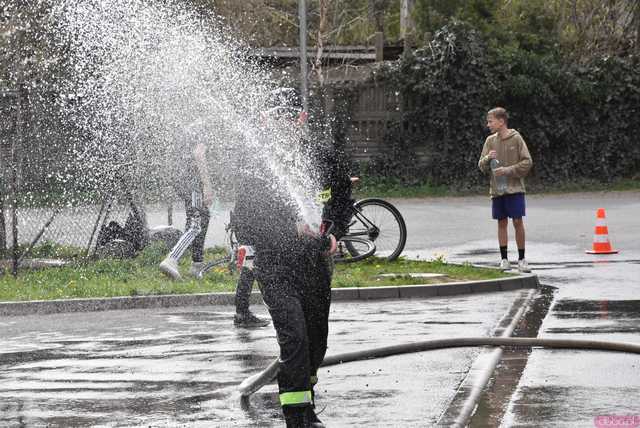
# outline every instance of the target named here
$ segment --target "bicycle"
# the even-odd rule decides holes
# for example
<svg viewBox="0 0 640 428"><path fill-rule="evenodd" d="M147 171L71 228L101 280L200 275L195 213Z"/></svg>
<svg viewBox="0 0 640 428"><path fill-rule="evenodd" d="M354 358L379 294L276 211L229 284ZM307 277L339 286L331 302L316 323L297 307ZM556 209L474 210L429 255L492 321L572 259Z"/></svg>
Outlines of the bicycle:
<svg viewBox="0 0 640 428"><path fill-rule="evenodd" d="M398 258L402 252L406 243L407 231L405 221L397 208L387 201L376 198L367 198L355 202L351 207L352 216L348 224L347 232L338 242L338 248L334 257L335 263L350 263L363 260L375 254L382 256L388 261L392 261ZM229 255L209 262L205 265L198 276L200 279L209 271L219 266L227 265L230 273L237 269L235 265L253 261L252 247L239 245L231 220L225 227L228 243Z"/></svg>
<svg viewBox="0 0 640 428"><path fill-rule="evenodd" d="M228 255L222 257L208 262L204 266L197 275L197 279L202 279L206 273L217 267L226 265L229 273L233 273L236 269L238 265L242 265L248 261L252 265L253 253L250 246L241 246L237 241L231 220L225 226L225 232L227 235L227 239Z"/></svg>
<svg viewBox="0 0 640 428"><path fill-rule="evenodd" d="M217 267L226 265L230 273L233 273L236 269L245 268L253 269L254 251L253 247L249 245L240 245L236 237L233 222L233 211L230 214L230 221L225 226L225 231L227 235L227 239L228 255L219 258L206 263L197 276L201 280L206 273ZM361 238L354 238L354 244L359 241L367 243L375 248L372 243ZM333 228L331 223L328 233Z"/></svg>
<svg viewBox="0 0 640 428"><path fill-rule="evenodd" d="M339 240L337 253L333 260L338 263L347 263L360 261L375 254L379 255L390 261L397 259L402 252L406 243L407 232L405 221L397 208L387 201L376 198L368 198L355 202L351 208L353 212L346 234Z"/></svg>

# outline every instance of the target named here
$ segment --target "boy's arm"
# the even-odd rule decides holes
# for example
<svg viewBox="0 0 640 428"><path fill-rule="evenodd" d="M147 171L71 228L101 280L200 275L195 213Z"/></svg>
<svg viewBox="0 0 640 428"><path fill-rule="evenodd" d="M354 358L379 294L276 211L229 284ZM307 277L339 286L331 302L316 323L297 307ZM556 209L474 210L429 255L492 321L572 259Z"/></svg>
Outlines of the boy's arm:
<svg viewBox="0 0 640 428"><path fill-rule="evenodd" d="M489 166L490 158L488 154L489 152L489 141L488 137L485 141L478 164L479 169L484 173L487 173L489 170Z"/></svg>
<svg viewBox="0 0 640 428"><path fill-rule="evenodd" d="M515 164L508 167L507 175L514 177L520 178L524 178L529 172L533 164L532 159L527 146L524 140L520 136L519 147L520 145L519 158L520 158L519 162Z"/></svg>
<svg viewBox="0 0 640 428"><path fill-rule="evenodd" d="M202 143L198 143L195 147L193 153L200 180L203 185L203 201L206 207L213 203L214 196L213 187L211 183L207 160L206 157L206 146Z"/></svg>

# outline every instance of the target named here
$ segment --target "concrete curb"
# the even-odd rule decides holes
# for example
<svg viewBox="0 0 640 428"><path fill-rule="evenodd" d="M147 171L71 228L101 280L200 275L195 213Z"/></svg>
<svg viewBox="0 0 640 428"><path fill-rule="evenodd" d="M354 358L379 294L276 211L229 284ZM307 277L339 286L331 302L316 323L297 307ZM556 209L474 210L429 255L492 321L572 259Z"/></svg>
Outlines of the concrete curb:
<svg viewBox="0 0 640 428"><path fill-rule="evenodd" d="M23 315L80 312L189 306L228 305L234 305L235 293L225 292L200 294L143 296L39 301L11 302L0 302L0 316L18 316ZM332 301L345 301L383 299L421 298L501 291L509 291L528 288L536 288L540 285L536 274L527 274L509 278L490 280L446 283L441 284L396 286L388 287L334 288L332 292ZM259 292L253 292L250 300L255 304L263 302Z"/></svg>
<svg viewBox="0 0 640 428"><path fill-rule="evenodd" d="M538 276L534 274L517 275L512 278L506 278L490 280L455 282L426 285L409 285L403 286L381 287L339 288L332 289L332 301L338 301L382 299L422 298L502 291L510 291L520 289L539 288Z"/></svg>

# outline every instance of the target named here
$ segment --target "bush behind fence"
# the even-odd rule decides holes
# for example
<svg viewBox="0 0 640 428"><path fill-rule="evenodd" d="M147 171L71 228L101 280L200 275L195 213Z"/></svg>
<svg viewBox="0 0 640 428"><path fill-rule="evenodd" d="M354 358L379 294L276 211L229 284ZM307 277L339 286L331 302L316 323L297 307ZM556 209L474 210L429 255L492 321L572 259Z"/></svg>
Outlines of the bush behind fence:
<svg viewBox="0 0 640 428"><path fill-rule="evenodd" d="M598 58L586 64L568 64L555 55L542 56L517 49L489 50L478 34L464 24L454 23L440 30L429 45L379 70L372 82L336 89L344 96L343 109L350 111L351 121L343 121L345 135L359 116L357 100L375 84L381 92L400 94L401 112L383 119L384 131L379 137L380 148L368 160L362 173L408 183L425 182L462 189L474 188L487 182L476 166L483 143L488 134L486 127L486 111L496 106L504 106L510 113L509 127L519 130L527 142L534 160L534 168L530 180L542 185L585 180L605 182L623 178L639 178L640 168L640 59L634 56Z"/></svg>

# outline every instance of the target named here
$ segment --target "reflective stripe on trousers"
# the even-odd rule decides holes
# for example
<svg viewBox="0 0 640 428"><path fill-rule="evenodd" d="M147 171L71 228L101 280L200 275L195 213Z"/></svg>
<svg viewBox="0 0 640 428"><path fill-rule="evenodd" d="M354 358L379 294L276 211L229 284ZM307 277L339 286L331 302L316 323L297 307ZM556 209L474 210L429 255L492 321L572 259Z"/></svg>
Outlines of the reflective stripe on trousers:
<svg viewBox="0 0 640 428"><path fill-rule="evenodd" d="M296 391L281 393L279 397L280 399L281 406L290 405L304 405L312 403L311 393L310 389L303 391Z"/></svg>

